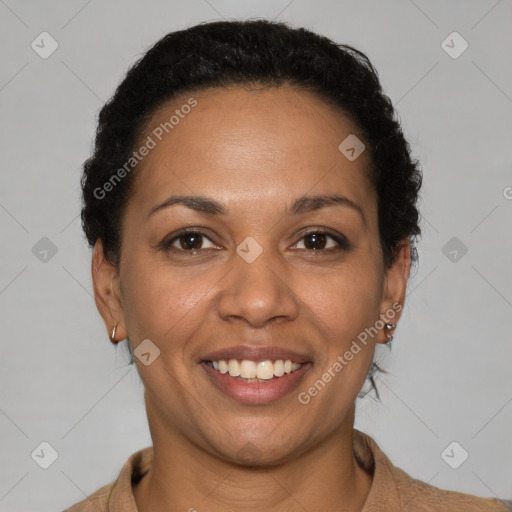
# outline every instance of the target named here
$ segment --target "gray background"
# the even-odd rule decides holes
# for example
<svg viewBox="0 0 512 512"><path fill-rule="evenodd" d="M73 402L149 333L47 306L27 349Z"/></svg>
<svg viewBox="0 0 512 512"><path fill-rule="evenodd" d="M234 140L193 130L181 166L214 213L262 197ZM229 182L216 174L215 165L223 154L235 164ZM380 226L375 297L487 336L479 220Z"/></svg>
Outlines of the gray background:
<svg viewBox="0 0 512 512"><path fill-rule="evenodd" d="M512 2L504 0L458 1L252 1L202 0L180 1L0 1L0 93L1 125L0 220L2 240L0 255L0 314L2 335L0 365L0 451L3 457L0 478L0 511L59 511L115 479L130 453L151 444L143 402L143 388L135 369L128 369L125 349L111 346L92 297L89 250L81 234L79 218L79 180L82 161L89 155L97 111L113 92L129 65L166 32L204 21L223 18L269 17L303 25L365 51L378 69L387 93L396 105L415 156L421 160L424 172L422 203L424 236L420 248L420 264L410 280L408 302L391 351L381 351L382 365L391 373L378 381L383 403L367 398L359 402L356 427L373 436L394 463L413 476L437 486L479 495L512 498L512 387L511 383L512 331L511 213L512 209L511 123L512 119ZM42 59L30 46L43 30L49 32L60 46L48 59ZM44 440L59 453L57 460L45 471L30 456ZM470 454L458 469L452 469L440 455L455 440ZM441 43L455 30L470 44L457 59L447 54ZM42 252L49 244L45 236L56 246L56 254ZM461 50L461 41L447 39L453 51Z"/></svg>

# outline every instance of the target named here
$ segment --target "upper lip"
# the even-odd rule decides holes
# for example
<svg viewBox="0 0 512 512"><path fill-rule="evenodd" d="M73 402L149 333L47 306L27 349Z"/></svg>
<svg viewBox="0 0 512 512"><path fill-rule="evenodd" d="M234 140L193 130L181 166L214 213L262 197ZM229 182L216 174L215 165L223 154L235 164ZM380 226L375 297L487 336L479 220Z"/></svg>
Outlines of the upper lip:
<svg viewBox="0 0 512 512"><path fill-rule="evenodd" d="M302 364L312 360L306 354L275 346L238 345L213 351L206 354L201 357L199 362L208 361L230 360L229 359L260 361L269 360L273 361L280 360L290 360L294 362Z"/></svg>

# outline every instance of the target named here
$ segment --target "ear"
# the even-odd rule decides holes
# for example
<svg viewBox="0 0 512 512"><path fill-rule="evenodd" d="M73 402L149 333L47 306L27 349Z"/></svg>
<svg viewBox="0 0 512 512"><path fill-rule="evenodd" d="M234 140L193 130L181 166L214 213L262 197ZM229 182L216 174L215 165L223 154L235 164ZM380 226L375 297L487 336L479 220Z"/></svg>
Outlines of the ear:
<svg viewBox="0 0 512 512"><path fill-rule="evenodd" d="M97 239L93 251L91 268L95 302L98 310L104 321L109 338L113 328L117 323L115 339L119 341L127 337L125 324L119 273L116 267L109 261L105 257L101 239Z"/></svg>
<svg viewBox="0 0 512 512"><path fill-rule="evenodd" d="M397 245L395 258L392 264L386 269L383 290L383 297L381 303L380 319L386 324L397 324L404 306L407 284L410 272L411 262L411 251L410 244L408 239L404 239ZM375 342L380 343L388 343L388 334L393 335L395 330L389 330L384 326L379 332Z"/></svg>

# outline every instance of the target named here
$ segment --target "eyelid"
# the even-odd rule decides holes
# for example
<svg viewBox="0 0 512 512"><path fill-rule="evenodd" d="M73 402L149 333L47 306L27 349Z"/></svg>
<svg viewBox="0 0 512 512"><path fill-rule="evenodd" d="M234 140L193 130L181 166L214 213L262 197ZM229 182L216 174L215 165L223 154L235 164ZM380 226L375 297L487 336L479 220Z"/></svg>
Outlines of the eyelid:
<svg viewBox="0 0 512 512"><path fill-rule="evenodd" d="M206 249L210 249L213 247L203 247L200 249L196 249L186 250L179 247L174 247L173 243L175 243L184 235L191 234L200 236L203 244L207 241L211 243L211 244L215 246L215 242L208 237L208 236L203 233L199 232L184 232L173 238L169 242L169 246L174 248L180 251L189 252L195 252Z"/></svg>
<svg viewBox="0 0 512 512"><path fill-rule="evenodd" d="M301 231L297 236L299 237L292 247L296 246L299 243L307 236L311 234L322 234L332 239L337 245L337 247L330 247L326 249L298 249L313 253L316 252L320 253L338 250L347 250L351 248L351 244L343 233L335 232L328 228L320 226L311 226ZM188 234L194 234L199 235L213 244L218 245L206 232L209 229L202 227L190 227L181 229L165 238L159 245L164 250L170 250L174 249L178 252L187 253L197 253L211 248L192 249L188 250L172 246L181 236Z"/></svg>
<svg viewBox="0 0 512 512"><path fill-rule="evenodd" d="M300 249L310 252L328 252L332 250L339 250L343 249L347 250L351 248L351 245L346 236L339 232L335 232L328 228L320 226L315 226L307 228L306 227L307 231L303 231L297 236L301 236L298 240L294 245L296 245L301 241L307 236L311 234L323 234L329 237L335 241L337 245L337 247L319 250L315 251L316 250Z"/></svg>
<svg viewBox="0 0 512 512"><path fill-rule="evenodd" d="M175 250L179 252L187 253L196 253L201 251L205 249L197 249L187 250L172 246L181 236L189 234L194 234L199 235L203 238L206 239L215 245L219 245L204 231L208 231L207 228L201 227L188 227L177 231L166 237L163 240L159 245L159 248L163 250Z"/></svg>

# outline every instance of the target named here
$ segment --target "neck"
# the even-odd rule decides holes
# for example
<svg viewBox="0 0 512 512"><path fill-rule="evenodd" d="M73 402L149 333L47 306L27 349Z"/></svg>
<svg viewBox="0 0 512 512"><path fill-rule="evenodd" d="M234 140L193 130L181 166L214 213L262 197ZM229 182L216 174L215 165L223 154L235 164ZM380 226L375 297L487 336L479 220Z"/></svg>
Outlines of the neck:
<svg viewBox="0 0 512 512"><path fill-rule="evenodd" d="M355 407L353 407L346 423L317 445L296 457L278 465L253 467L241 466L213 455L177 433L162 429L150 419L154 450L154 461L151 469L133 490L139 512L166 512L170 510L223 512L227 509L238 512L260 510L271 512L286 510L290 512L321 512L330 511L345 512L360 511L363 507L371 487L372 477L359 466L353 452L353 424Z"/></svg>

